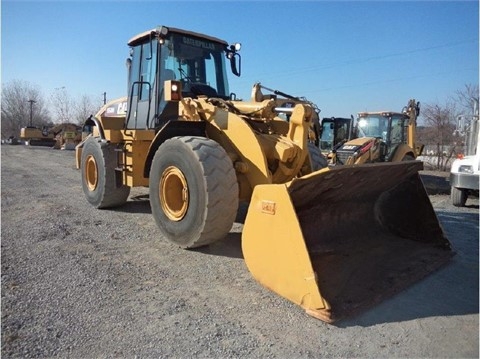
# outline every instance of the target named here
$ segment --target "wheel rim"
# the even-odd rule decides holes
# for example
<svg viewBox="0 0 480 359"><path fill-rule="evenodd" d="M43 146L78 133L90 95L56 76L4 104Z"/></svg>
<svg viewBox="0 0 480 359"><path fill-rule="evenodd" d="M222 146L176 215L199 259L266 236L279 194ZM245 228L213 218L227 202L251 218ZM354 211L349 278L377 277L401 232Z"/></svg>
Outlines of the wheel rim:
<svg viewBox="0 0 480 359"><path fill-rule="evenodd" d="M98 182L98 168L94 156L90 155L89 155L86 160L85 182L89 191L93 191L97 188Z"/></svg>
<svg viewBox="0 0 480 359"><path fill-rule="evenodd" d="M189 195L187 182L182 172L176 167L170 166L164 170L159 186L159 191L160 203L164 213L171 221L180 221L186 214L188 207Z"/></svg>

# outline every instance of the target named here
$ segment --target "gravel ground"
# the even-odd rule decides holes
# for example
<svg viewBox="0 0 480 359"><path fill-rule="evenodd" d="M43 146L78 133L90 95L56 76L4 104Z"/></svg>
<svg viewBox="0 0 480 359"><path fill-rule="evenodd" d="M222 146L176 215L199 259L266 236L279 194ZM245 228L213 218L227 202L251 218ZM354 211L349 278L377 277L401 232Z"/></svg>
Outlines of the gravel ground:
<svg viewBox="0 0 480 359"><path fill-rule="evenodd" d="M306 315L303 310L257 284L250 275L243 261L240 245L241 219L236 224L227 238L204 249L189 251L178 249L161 238L151 215L147 189L134 189L127 205L115 210L95 210L84 199L78 171L74 169L74 153L37 147L3 145L1 149L1 220L2 358L40 358L185 357L313 357L460 357L479 358L479 310L478 199L468 200L466 209L450 206L449 197L441 192L430 197L440 221L457 254L448 265L400 294L355 317L329 325Z"/></svg>

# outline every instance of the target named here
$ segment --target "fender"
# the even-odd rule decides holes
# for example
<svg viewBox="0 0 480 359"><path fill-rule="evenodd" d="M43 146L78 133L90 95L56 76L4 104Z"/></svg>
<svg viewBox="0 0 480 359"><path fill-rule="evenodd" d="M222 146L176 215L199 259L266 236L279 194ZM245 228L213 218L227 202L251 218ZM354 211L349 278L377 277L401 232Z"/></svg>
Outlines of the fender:
<svg viewBox="0 0 480 359"><path fill-rule="evenodd" d="M80 163L83 147L85 142L90 136L99 137L101 141L106 141L105 135L102 123L99 119L93 116L89 116L82 126L82 132L87 126L91 126L96 128L98 133L94 135L92 129L92 132L84 137L82 136L82 141L75 147L76 169L80 169Z"/></svg>
<svg viewBox="0 0 480 359"><path fill-rule="evenodd" d="M206 137L206 121L168 121L156 134L154 139L150 145L146 159L144 170L144 177L149 179L149 174L154 155L162 143L171 138L178 136L195 136Z"/></svg>

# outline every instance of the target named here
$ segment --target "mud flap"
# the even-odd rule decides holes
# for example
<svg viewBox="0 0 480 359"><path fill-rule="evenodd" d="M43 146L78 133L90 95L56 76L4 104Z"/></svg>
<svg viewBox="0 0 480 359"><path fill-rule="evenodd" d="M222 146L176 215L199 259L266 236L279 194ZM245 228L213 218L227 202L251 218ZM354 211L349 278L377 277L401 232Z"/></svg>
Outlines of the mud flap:
<svg viewBox="0 0 480 359"><path fill-rule="evenodd" d="M453 253L434 212L418 173L424 166L419 160L408 162L372 164L324 169L282 185L259 185L255 187L243 229L242 248L246 264L250 272L261 284L304 308L307 313L327 322L332 322L373 305L402 290L424 277L447 262Z"/></svg>

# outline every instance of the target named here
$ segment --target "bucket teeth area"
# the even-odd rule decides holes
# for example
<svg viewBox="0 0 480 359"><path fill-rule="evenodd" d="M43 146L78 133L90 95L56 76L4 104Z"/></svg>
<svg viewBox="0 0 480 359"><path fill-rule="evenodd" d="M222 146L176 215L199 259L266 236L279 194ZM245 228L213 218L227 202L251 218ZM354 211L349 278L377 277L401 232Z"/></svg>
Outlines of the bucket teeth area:
<svg viewBox="0 0 480 359"><path fill-rule="evenodd" d="M254 276L262 284L305 308L308 313L327 322L331 322L379 302L387 297L399 292L444 264L453 254L417 172L423 168L421 161L410 162L373 164L325 169L297 179L285 185L266 185L256 186L245 224L242 244L247 265ZM269 203L276 209L274 213L262 212L260 203ZM314 285L304 279L313 274ZM262 258L263 264L258 266L258 258ZM277 269L282 266L286 268L281 271Z"/></svg>

